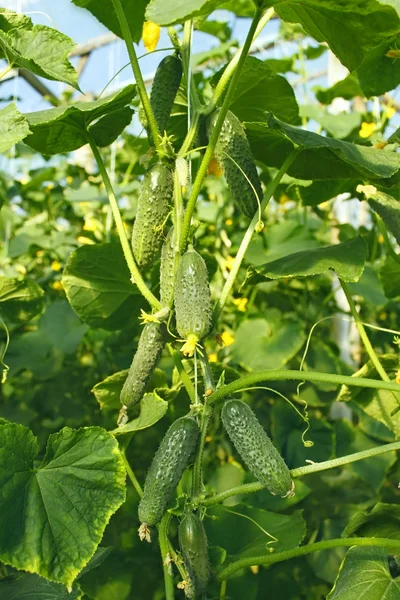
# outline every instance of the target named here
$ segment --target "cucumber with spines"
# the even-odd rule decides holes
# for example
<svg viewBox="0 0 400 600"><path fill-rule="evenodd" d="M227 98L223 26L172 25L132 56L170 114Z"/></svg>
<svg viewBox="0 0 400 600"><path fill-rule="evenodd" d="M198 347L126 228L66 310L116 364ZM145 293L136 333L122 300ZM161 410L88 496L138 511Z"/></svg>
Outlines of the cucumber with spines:
<svg viewBox="0 0 400 600"><path fill-rule="evenodd" d="M174 297L177 329L180 336L185 342L181 352L188 356L192 356L197 343L207 336L212 326L212 310L211 295L206 264L202 257L190 246L188 251L180 258L175 281Z"/></svg>
<svg viewBox="0 0 400 600"><path fill-rule="evenodd" d="M158 162L147 171L144 176L138 201L136 216L132 232L132 248L135 260L141 269L145 269L152 265L159 255L163 239L162 229L167 218L171 207L173 203L173 175L170 169L160 162Z"/></svg>
<svg viewBox="0 0 400 600"><path fill-rule="evenodd" d="M240 121L232 112L228 111L221 129L215 151L215 156L223 170L226 181L235 203L241 212L251 219L258 209L263 197L262 188L256 165L243 127ZM219 109L210 116L208 129L210 136L218 119Z"/></svg>
<svg viewBox="0 0 400 600"><path fill-rule="evenodd" d="M166 433L154 457L146 478L143 493L138 510L139 520L144 526L157 524L161 519L185 470L193 458L198 442L200 431L195 419L189 416L185 416L177 419L170 427Z"/></svg>
<svg viewBox="0 0 400 600"><path fill-rule="evenodd" d="M161 254L160 277L160 300L162 305L165 306L172 307L174 296L174 289L175 275L179 261L179 254L176 250L175 230L172 226L169 231L162 247Z"/></svg>
<svg viewBox="0 0 400 600"><path fill-rule="evenodd" d="M251 408L243 401L236 399L229 399L223 406L221 414L223 425L238 453L249 469L257 479L261 483L273 494L285 497L293 495L294 485L288 467L259 422Z"/></svg>
<svg viewBox="0 0 400 600"><path fill-rule="evenodd" d="M150 98L150 102L157 124L160 134L163 135L167 127L173 105L181 82L183 69L182 68L182 62L179 56L175 53L164 58L159 64L153 82Z"/></svg>
<svg viewBox="0 0 400 600"><path fill-rule="evenodd" d="M191 600L195 600L200 597L206 592L210 574L210 569L208 553L208 545L206 533L201 519L195 513L191 513L184 516L179 526L178 536L181 553L188 576L187 585L185 589L186 596Z"/></svg>

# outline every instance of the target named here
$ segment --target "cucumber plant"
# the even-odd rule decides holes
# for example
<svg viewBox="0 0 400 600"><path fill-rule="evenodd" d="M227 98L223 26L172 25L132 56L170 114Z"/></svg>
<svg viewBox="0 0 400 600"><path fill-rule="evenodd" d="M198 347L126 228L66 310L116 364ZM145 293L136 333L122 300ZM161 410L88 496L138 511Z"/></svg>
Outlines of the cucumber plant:
<svg viewBox="0 0 400 600"><path fill-rule="evenodd" d="M2 194L0 277L0 317L4 328L0 412L0 598L45 597L97 600L112 597L128 600L228 600L260 600L265 597L348 600L359 595L375 600L400 597L398 508L400 383L399 330L400 308L398 108L391 95L400 81L395 54L400 18L395 2L330 2L322 9L314 0L304 0L301 10L254 0L223 6L238 18L241 47L212 1L144 0L136 11L127 0L94 3L72 0L81 10L83 5L125 42L135 83L88 102L47 94L55 109L22 114L14 102L1 109L2 147L12 165L0 174ZM0 9L2 78L21 69L79 90L84 84L67 58L77 52L67 36L11 10ZM330 88L310 89L310 66L325 63L332 81L333 52L350 74ZM155 74L148 91L136 45L142 34ZM94 155L99 177L70 154L85 145ZM222 44L196 55L198 47L210 34ZM254 43L264 30L278 55ZM347 103L343 115L328 106L343 94ZM347 206L353 206L345 224L338 217ZM113 145L110 177L108 146ZM88 398L91 389L101 410ZM350 355L349 337L358 349Z"/></svg>

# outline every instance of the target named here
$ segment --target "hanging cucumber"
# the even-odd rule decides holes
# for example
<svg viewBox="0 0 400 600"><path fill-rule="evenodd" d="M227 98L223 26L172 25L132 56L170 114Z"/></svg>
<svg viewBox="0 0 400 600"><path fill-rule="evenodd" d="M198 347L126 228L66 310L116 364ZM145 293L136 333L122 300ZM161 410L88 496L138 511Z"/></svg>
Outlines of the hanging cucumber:
<svg viewBox="0 0 400 600"><path fill-rule="evenodd" d="M221 130L215 150L215 156L223 170L226 181L235 203L241 212L251 219L258 209L263 197L261 183L253 156L243 127L240 121L232 112L228 111ZM218 118L219 110L211 115L208 127L208 132L210 136Z"/></svg>
<svg viewBox="0 0 400 600"><path fill-rule="evenodd" d="M160 300L162 305L165 306L172 307L173 303L175 274L179 260L179 253L175 251L175 232L174 227L171 227L169 231L162 247L161 254L160 277Z"/></svg>
<svg viewBox="0 0 400 600"><path fill-rule="evenodd" d="M231 399L224 404L221 414L223 424L235 448L251 472L272 494L284 497L293 495L294 486L289 469L259 422L251 408L241 400Z"/></svg>
<svg viewBox="0 0 400 600"><path fill-rule="evenodd" d="M178 533L179 539L179 543L184 563L188 576L188 584L185 590L186 595L190 600L195 600L205 593L210 575L210 570L208 554L208 546L206 534L203 524L200 518L191 512L190 514L185 515L180 524Z"/></svg>
<svg viewBox="0 0 400 600"><path fill-rule="evenodd" d="M150 102L158 127L160 134L163 135L167 127L171 112L180 84L182 77L182 60L175 54L164 58L159 64L153 82L150 98Z"/></svg>
<svg viewBox="0 0 400 600"><path fill-rule="evenodd" d="M132 233L132 248L135 259L140 268L145 269L149 267L157 259L163 240L162 230L169 213L170 207L173 203L173 176L171 171L159 161L147 171L142 182L141 192L138 201L137 211Z"/></svg>
<svg viewBox="0 0 400 600"><path fill-rule="evenodd" d="M176 275L174 297L176 316L176 324L179 335L186 341L181 351L188 356L192 356L197 343L207 336L210 331L212 323L212 307L207 268L203 258L191 246L188 251L181 257Z"/></svg>
<svg viewBox="0 0 400 600"><path fill-rule="evenodd" d="M185 470L194 456L200 433L198 425L192 417L186 416L177 419L170 427L166 433L155 455L147 475L145 482L143 495L139 505L138 515L142 525L139 531L141 538L147 537L147 526L157 524L161 519Z"/></svg>
<svg viewBox="0 0 400 600"><path fill-rule="evenodd" d="M164 324L160 323L152 322L145 324L139 340L138 346L120 395L120 399L123 406L120 414L119 425L123 425L129 417L130 410L140 402L145 392L146 387L153 372L159 360L166 342L166 329Z"/></svg>

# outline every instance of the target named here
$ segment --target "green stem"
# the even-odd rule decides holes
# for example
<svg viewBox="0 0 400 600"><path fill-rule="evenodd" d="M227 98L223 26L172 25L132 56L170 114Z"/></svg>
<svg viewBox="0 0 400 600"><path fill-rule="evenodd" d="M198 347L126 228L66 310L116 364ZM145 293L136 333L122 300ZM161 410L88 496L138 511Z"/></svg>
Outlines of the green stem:
<svg viewBox="0 0 400 600"><path fill-rule="evenodd" d="M233 57L225 69L214 91L212 99L206 109L206 113L208 114L212 112L218 104L237 66L241 56L241 51L239 50ZM272 17L274 13L274 9L272 8L265 12L259 21L250 44L251 45L260 34L263 29Z"/></svg>
<svg viewBox="0 0 400 600"><path fill-rule="evenodd" d="M165 592L165 596L166 600L174 600L175 597L174 592L174 584L173 575L169 572L169 568L167 560L169 553L168 532L169 524L171 516L170 513L166 512L163 517L161 521L158 529L159 535L159 543L163 567L164 576Z"/></svg>
<svg viewBox="0 0 400 600"><path fill-rule="evenodd" d="M311 371L281 370L268 370L255 373L245 376L226 385L221 387L211 395L209 401L212 406L219 402L225 397L260 382L273 380L277 381L282 380L290 380L333 383L339 385L343 385L376 389L383 389L391 391L400 391L400 386L394 382L388 382L372 379Z"/></svg>
<svg viewBox="0 0 400 600"><path fill-rule="evenodd" d="M400 442L395 442L387 444L334 459L301 467L291 470L291 474L292 478L299 478L310 474L327 470L362 460L389 452L400 450ZM224 490L221 492L203 500L198 499L198 503L204 506L211 506L219 503L230 497L240 495L254 493L266 488L264 485L258 482L253 482Z"/></svg>
<svg viewBox="0 0 400 600"><path fill-rule="evenodd" d="M122 448L121 453L127 474L139 496L139 497L143 497L143 492L142 488L133 471L127 459L126 454L124 448L123 450Z"/></svg>
<svg viewBox="0 0 400 600"><path fill-rule="evenodd" d="M192 121L189 129L187 133L184 141L177 155L179 157L184 157L188 153L191 148L197 133L199 123L200 115L199 111L194 110L192 117Z"/></svg>
<svg viewBox="0 0 400 600"><path fill-rule="evenodd" d="M391 382L390 378L380 361L369 339L361 319L349 290L347 283L340 279L340 282L345 295L350 307L351 312L357 327L359 334L369 357L377 372L383 381L387 382ZM398 395L393 393L394 398L400 407L400 401Z"/></svg>
<svg viewBox="0 0 400 600"><path fill-rule="evenodd" d="M152 138L158 155L162 157L163 155L157 122L151 107L150 102L139 64L134 45L129 25L120 0L112 0L113 5L118 19L125 42L135 78L143 108L145 112Z"/></svg>
<svg viewBox="0 0 400 600"><path fill-rule="evenodd" d="M233 573L243 568L255 565L262 565L266 566L315 552L338 547L363 546L390 548L400 548L400 540L396 540L383 538L375 538L354 537L350 538L345 538L326 540L314 543L274 554L266 554L246 557L231 563L219 573L217 579L221 581L228 578Z"/></svg>
<svg viewBox="0 0 400 600"><path fill-rule="evenodd" d="M184 27L184 32L183 41L181 49L184 73L186 84L188 99L188 109L189 105L192 112L197 112L200 107L200 104L197 90L194 83L193 74L191 70L191 49L192 43L193 21L190 20L185 22Z"/></svg>
<svg viewBox="0 0 400 600"><path fill-rule="evenodd" d="M227 92L206 150L202 160L193 185L185 214L180 242L180 250L182 254L185 250L190 229L190 225L196 202L201 190L203 181L206 175L209 162L213 156L216 144L224 121L233 97L236 86L238 80L256 29L262 14L262 10L258 9L255 14L251 26L244 44Z"/></svg>
<svg viewBox="0 0 400 600"><path fill-rule="evenodd" d="M120 241L127 265L131 274L132 280L137 286L141 293L155 310L161 309L161 304L148 288L142 277L134 259L121 216L119 209L118 204L110 179L99 150L94 141L89 131L86 131L87 140L90 145L105 187L112 211Z"/></svg>
<svg viewBox="0 0 400 600"><path fill-rule="evenodd" d="M177 369L181 379L185 387L189 397L192 404L194 404L195 400L195 390L192 382L189 376L185 370L181 359L179 351L174 349L170 343L167 346L171 356L173 357L174 364Z"/></svg>
<svg viewBox="0 0 400 600"><path fill-rule="evenodd" d="M244 257L252 238L254 231L259 220L259 215L263 213L281 180L283 176L287 171L300 151L300 149L295 149L290 154L272 181L268 184L261 206L261 212L257 211L252 220L243 238L228 277L220 294L214 309L213 322L216 323L221 312L231 292Z"/></svg>
<svg viewBox="0 0 400 600"><path fill-rule="evenodd" d="M226 596L227 584L227 580L223 580L221 583L220 592L220 596L219 600L225 600Z"/></svg>

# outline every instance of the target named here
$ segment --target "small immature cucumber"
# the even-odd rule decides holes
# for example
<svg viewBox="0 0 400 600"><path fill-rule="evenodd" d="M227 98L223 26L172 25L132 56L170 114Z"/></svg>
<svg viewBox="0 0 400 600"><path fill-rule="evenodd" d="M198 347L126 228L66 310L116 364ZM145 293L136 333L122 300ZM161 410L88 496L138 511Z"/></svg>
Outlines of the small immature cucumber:
<svg viewBox="0 0 400 600"><path fill-rule="evenodd" d="M169 231L162 247L161 254L160 277L160 301L163 306L172 307L174 296L174 287L175 275L179 259L179 252L175 252L175 232L174 227L171 227Z"/></svg>
<svg viewBox="0 0 400 600"><path fill-rule="evenodd" d="M140 402L145 392L146 387L153 372L158 362L166 342L166 334L165 325L161 323L150 322L145 324L139 340L138 346L120 395L120 400L126 411L132 408Z"/></svg>
<svg viewBox="0 0 400 600"><path fill-rule="evenodd" d="M251 219L258 209L263 197L261 184L257 170L245 132L240 121L232 112L228 111L219 136L215 151L215 156L218 162L222 167L227 184L235 203L241 212ZM218 118L219 110L211 115L208 129L210 136Z"/></svg>
<svg viewBox="0 0 400 600"><path fill-rule="evenodd" d="M171 112L180 84L182 77L182 60L175 54L164 58L159 64L155 75L151 91L150 102L158 127L160 134L163 135L167 127Z"/></svg>
<svg viewBox="0 0 400 600"><path fill-rule="evenodd" d="M143 495L139 505L138 515L141 523L147 525L155 525L160 521L167 507L184 472L194 455L197 445L200 433L198 425L192 417L186 416L177 419L170 427L166 433L155 455L147 475L145 482Z"/></svg>
<svg viewBox="0 0 400 600"><path fill-rule="evenodd" d="M221 415L224 426L237 451L251 472L272 494L284 497L293 495L294 485L288 467L259 422L251 408L241 400L231 399L224 404Z"/></svg>
<svg viewBox="0 0 400 600"><path fill-rule="evenodd" d="M210 575L210 571L206 533L202 522L200 518L191 512L183 518L179 527L179 542L183 560L188 574L189 581L185 592L188 598L195 600L205 593Z"/></svg>
<svg viewBox="0 0 400 600"><path fill-rule="evenodd" d="M140 268L145 269L151 265L157 259L162 243L162 229L173 201L173 176L171 171L160 162L152 166L146 173L143 180L140 195L138 201L137 211L132 233L132 248L135 259Z"/></svg>
<svg viewBox="0 0 400 600"><path fill-rule="evenodd" d="M197 342L205 338L211 329L212 319L212 311L211 296L206 265L203 259L191 246L188 251L181 257L176 275L174 295L177 329L179 334L186 342L182 348L182 352L189 357L193 355Z"/></svg>

